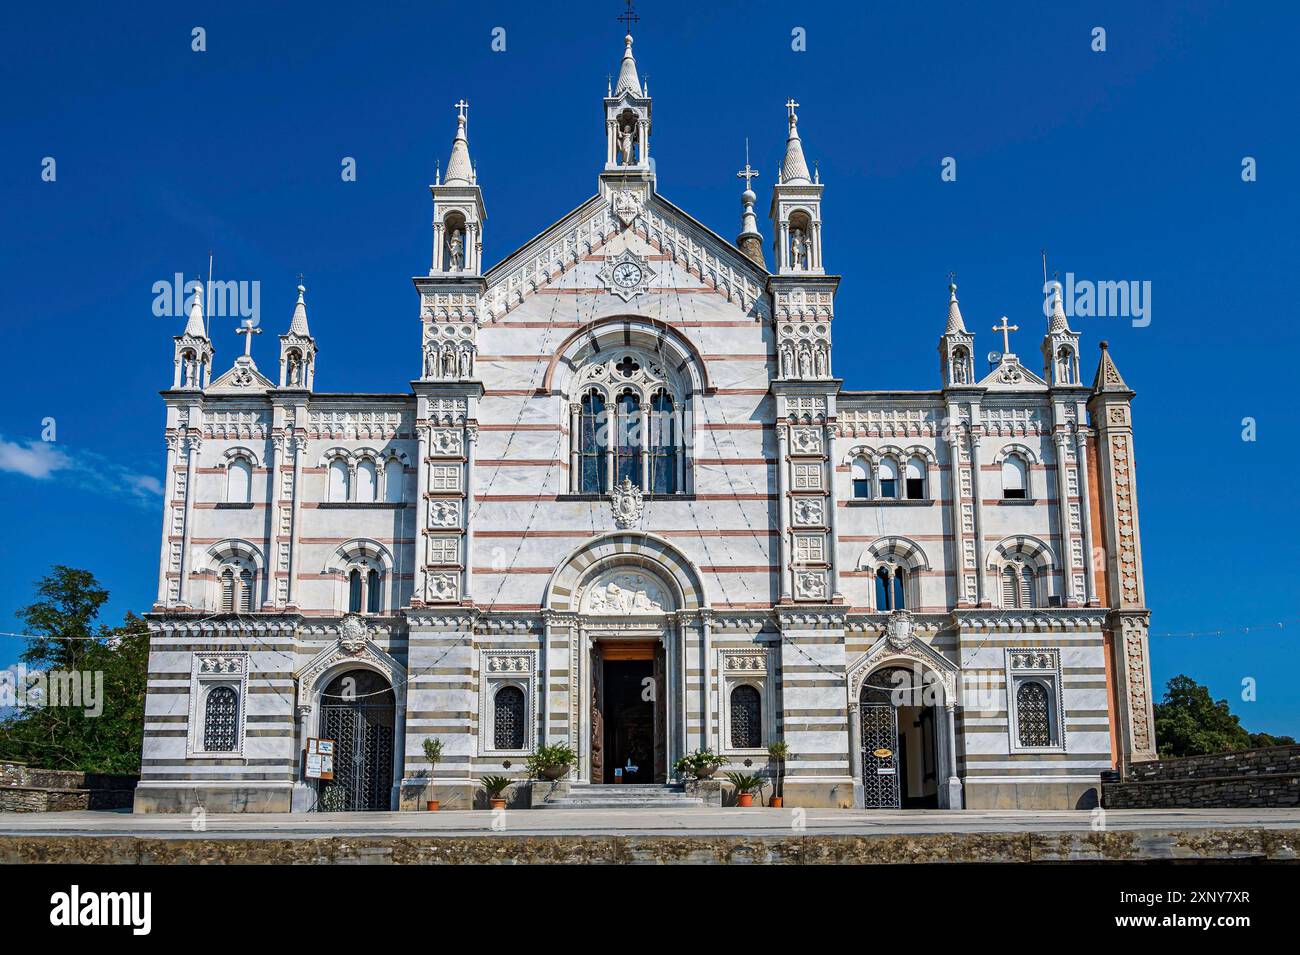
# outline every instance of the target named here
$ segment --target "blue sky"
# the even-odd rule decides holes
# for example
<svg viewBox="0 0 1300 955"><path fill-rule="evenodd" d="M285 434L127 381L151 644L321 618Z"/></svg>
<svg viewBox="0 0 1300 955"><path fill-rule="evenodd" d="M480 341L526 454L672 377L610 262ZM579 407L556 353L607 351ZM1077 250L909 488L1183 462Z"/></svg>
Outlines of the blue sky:
<svg viewBox="0 0 1300 955"><path fill-rule="evenodd" d="M1090 380L1102 337L1135 390L1136 447L1148 600L1156 633L1260 627L1250 634L1151 639L1156 683L1185 671L1228 698L1251 730L1300 731L1297 585L1296 443L1287 431L1297 352L1291 336L1297 212L1293 42L1300 14L1279 4L1173 3L826 4L645 2L636 32L637 61L653 95L659 191L728 238L739 232L739 170L749 136L761 216L783 148L786 98L797 98L806 151L825 183L825 263L844 276L836 311L836 369L850 388L936 388L948 270L957 272L963 310L981 353L996 346L990 328L1004 313L1022 328L1012 345L1036 364L1042 328L1040 248L1064 278L1151 281L1151 324L1140 328L1123 318L1078 318ZM0 581L0 628L18 630L11 612L31 599L31 582L57 561L91 569L113 593L108 620L153 602L161 525L162 389L171 382L171 339L184 322L152 315L153 283L204 271L212 248L218 279L260 281L263 328L253 354L267 370L291 312L297 273L305 272L312 327L321 344L318 390L399 391L418 369L417 299L408 279L427 267L433 162L447 160L457 98L471 102L469 135L488 209L485 257L494 262L593 193L604 149L600 99L621 52L620 3L476 4L451 24L433 3L175 4L8 6L0 17L0 102L6 148L0 154L5 401L0 412L0 482L10 557ZM214 322L218 372L242 349L231 320ZM0 637L0 665L13 660L20 642ZM1240 702L1242 679L1258 680L1258 701ZM356 158L357 181L341 181L342 157ZM191 51L193 27L206 29L207 52ZM957 159L957 181L940 180L945 156ZM1256 158L1258 181L1241 181L1245 156ZM1256 418L1257 441L1242 441L1242 418ZM55 419L56 442L39 442L44 418ZM41 181L43 157L56 159L56 181ZM505 28L506 52L491 50L493 28ZM1106 29L1106 52L1091 50L1096 26ZM806 52L791 50L794 28L806 30Z"/></svg>

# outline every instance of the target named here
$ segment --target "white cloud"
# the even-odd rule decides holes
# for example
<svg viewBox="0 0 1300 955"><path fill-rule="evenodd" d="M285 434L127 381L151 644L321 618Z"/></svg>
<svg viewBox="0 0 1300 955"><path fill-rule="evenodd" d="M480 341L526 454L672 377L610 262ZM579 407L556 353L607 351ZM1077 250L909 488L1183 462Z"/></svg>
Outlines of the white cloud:
<svg viewBox="0 0 1300 955"><path fill-rule="evenodd" d="M70 464L69 457L49 443L38 441L29 441L25 445L7 441L0 437L0 470L17 473L41 480L51 477L55 471L68 468Z"/></svg>
<svg viewBox="0 0 1300 955"><path fill-rule="evenodd" d="M57 476L98 492L125 496L139 503L152 506L163 493L162 483L156 476L136 473L97 453L88 451L66 452L50 443L38 441L12 442L0 437L0 471L21 474L41 481Z"/></svg>

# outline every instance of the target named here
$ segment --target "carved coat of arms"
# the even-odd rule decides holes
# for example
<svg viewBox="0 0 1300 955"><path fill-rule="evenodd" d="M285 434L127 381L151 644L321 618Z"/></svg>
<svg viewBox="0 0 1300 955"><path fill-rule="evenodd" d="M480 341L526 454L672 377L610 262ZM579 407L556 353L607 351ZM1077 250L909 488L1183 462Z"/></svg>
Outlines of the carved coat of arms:
<svg viewBox="0 0 1300 955"><path fill-rule="evenodd" d="M369 635L369 629L360 616L349 614L343 618L340 628L339 643L343 651L353 656L359 655L364 649Z"/></svg>
<svg viewBox="0 0 1300 955"><path fill-rule="evenodd" d="M621 485L616 485L611 496L611 504L614 521L616 526L622 530L639 524L643 514L643 495L640 488L632 484L629 478L625 477Z"/></svg>
<svg viewBox="0 0 1300 955"><path fill-rule="evenodd" d="M614 214L625 227L631 225L641 212L642 202L640 194L630 189L612 192L612 210Z"/></svg>
<svg viewBox="0 0 1300 955"><path fill-rule="evenodd" d="M892 613L886 625L886 634L889 645L896 650L904 650L911 644L915 628L915 623L909 611L905 610L897 610Z"/></svg>

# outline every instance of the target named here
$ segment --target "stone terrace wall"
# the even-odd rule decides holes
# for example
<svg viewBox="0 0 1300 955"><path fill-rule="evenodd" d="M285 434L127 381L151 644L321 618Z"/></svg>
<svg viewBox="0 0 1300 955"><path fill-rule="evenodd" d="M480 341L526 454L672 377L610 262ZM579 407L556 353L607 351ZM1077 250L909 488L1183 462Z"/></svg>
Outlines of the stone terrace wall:
<svg viewBox="0 0 1300 955"><path fill-rule="evenodd" d="M1300 745L1253 749L1131 764L1122 780L1103 780L1103 807L1114 809L1149 808L1209 808L1300 807Z"/></svg>
<svg viewBox="0 0 1300 955"><path fill-rule="evenodd" d="M91 774L70 771L39 769L16 763L0 763L0 812L25 812L95 810L130 808L138 776Z"/></svg>

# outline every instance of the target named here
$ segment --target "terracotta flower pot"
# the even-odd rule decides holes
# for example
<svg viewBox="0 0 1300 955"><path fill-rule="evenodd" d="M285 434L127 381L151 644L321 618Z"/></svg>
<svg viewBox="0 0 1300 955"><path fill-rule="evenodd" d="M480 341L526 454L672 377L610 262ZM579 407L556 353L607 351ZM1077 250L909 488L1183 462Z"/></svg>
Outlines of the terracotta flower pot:
<svg viewBox="0 0 1300 955"><path fill-rule="evenodd" d="M743 793L740 793L737 798L737 807L744 808L752 807L753 803L753 797L751 793L747 792Z"/></svg>
<svg viewBox="0 0 1300 955"><path fill-rule="evenodd" d="M502 810L506 808L506 800L503 798L492 798L490 802L491 809L495 810L502 809Z"/></svg>
<svg viewBox="0 0 1300 955"><path fill-rule="evenodd" d="M769 807L774 808L782 808L783 804L783 798L780 796L771 796L769 802Z"/></svg>
<svg viewBox="0 0 1300 955"><path fill-rule="evenodd" d="M427 811L434 812L439 811L440 807L440 800L428 800L426 804Z"/></svg>

